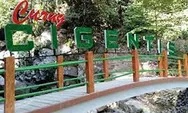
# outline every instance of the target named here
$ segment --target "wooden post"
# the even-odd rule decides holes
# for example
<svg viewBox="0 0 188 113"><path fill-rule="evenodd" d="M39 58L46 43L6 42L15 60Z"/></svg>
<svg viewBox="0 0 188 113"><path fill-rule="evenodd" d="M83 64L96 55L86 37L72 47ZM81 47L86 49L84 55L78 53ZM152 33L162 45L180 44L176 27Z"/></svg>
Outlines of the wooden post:
<svg viewBox="0 0 188 113"><path fill-rule="evenodd" d="M64 73L63 66L58 66L57 69L57 77L58 85L57 83L58 88L62 88L64 83ZM62 64L63 62L63 56L57 56L57 62L58 64Z"/></svg>
<svg viewBox="0 0 188 113"><path fill-rule="evenodd" d="M181 66L181 60L178 60L178 77L182 77L182 73Z"/></svg>
<svg viewBox="0 0 188 113"><path fill-rule="evenodd" d="M136 50L132 50L132 56L133 54L132 60L132 64L133 76L133 80L134 82L138 82L139 80L139 60L138 51Z"/></svg>
<svg viewBox="0 0 188 113"><path fill-rule="evenodd" d="M4 95L5 99L4 108L4 113L14 113L15 111L15 58L13 57L9 57L4 59L5 63L5 74L4 79L5 77L5 83L4 87L5 91Z"/></svg>
<svg viewBox="0 0 188 113"><path fill-rule="evenodd" d="M86 78L88 83L87 84L87 93L93 93L94 91L94 69L93 56L93 52L87 52L85 55L85 59L87 60L86 65L86 69L85 67L86 71Z"/></svg>
<svg viewBox="0 0 188 113"><path fill-rule="evenodd" d="M165 50L164 49L162 53L163 57L163 69L164 69L163 73L163 77L168 77L168 60L167 51Z"/></svg>
<svg viewBox="0 0 188 113"><path fill-rule="evenodd" d="M183 61L184 67L185 77L188 77L188 58L187 54L184 54L183 58L184 60Z"/></svg>
<svg viewBox="0 0 188 113"><path fill-rule="evenodd" d="M103 60L103 65L104 79L107 80L108 80L109 75L108 68L108 60ZM107 58L108 57L108 53L104 53L103 58Z"/></svg>
<svg viewBox="0 0 188 113"><path fill-rule="evenodd" d="M158 57L158 63L159 73L159 77L163 77L163 58L162 57Z"/></svg>

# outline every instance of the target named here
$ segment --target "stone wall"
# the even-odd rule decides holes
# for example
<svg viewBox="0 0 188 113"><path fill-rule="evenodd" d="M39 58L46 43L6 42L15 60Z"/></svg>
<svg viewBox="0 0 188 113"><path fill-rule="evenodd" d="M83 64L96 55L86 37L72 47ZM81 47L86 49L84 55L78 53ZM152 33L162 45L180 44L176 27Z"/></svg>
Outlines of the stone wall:
<svg viewBox="0 0 188 113"><path fill-rule="evenodd" d="M115 102L111 104L104 106L96 110L92 111L92 113L187 113L188 111L188 89L173 89L171 90L159 91L152 93L147 94L136 97L131 98L126 100L118 101L120 102Z"/></svg>

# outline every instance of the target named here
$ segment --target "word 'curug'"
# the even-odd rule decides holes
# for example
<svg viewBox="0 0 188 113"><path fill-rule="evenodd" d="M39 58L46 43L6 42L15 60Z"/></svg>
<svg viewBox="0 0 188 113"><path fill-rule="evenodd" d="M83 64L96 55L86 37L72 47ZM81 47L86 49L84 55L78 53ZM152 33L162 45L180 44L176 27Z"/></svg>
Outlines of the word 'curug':
<svg viewBox="0 0 188 113"><path fill-rule="evenodd" d="M41 19L45 22L48 21L53 23L57 23L56 24L57 27L61 27L65 20L64 15L62 14L49 13L45 11L38 11L40 10L35 11L34 9L30 10L28 14L27 11L28 13L28 8L29 4L27 0L24 0L18 4L15 8L13 12L12 19L13 23L17 24L21 24L25 22L30 19L31 20L33 20L37 21ZM24 15L24 18L20 19L19 17L20 15Z"/></svg>

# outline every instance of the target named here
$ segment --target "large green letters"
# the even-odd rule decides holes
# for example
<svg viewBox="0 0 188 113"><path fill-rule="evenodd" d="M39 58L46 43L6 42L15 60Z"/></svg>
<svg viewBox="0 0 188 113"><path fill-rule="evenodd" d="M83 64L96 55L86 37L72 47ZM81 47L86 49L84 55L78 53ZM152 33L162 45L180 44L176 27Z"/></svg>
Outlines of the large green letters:
<svg viewBox="0 0 188 113"><path fill-rule="evenodd" d="M53 48L56 49L58 48L57 35L57 29L55 25L51 25L50 29L51 27L51 34L52 40Z"/></svg>
<svg viewBox="0 0 188 113"><path fill-rule="evenodd" d="M118 32L114 30L106 30L104 31L105 43L105 48L119 48L118 41Z"/></svg>
<svg viewBox="0 0 188 113"><path fill-rule="evenodd" d="M176 55L176 51L175 44L171 42L168 42L167 47L168 51L168 55L176 56L174 55Z"/></svg>
<svg viewBox="0 0 188 113"><path fill-rule="evenodd" d="M150 36L145 36L144 39L145 40L147 41L147 51L151 51L151 41L155 40L154 39L154 37Z"/></svg>
<svg viewBox="0 0 188 113"><path fill-rule="evenodd" d="M23 31L28 34L32 34L32 26L28 25L21 25L13 24L9 24L5 26L5 34L6 46L9 51L29 51L33 49L34 45L33 41L28 41L27 44L21 45L14 45L13 42L13 35L15 31Z"/></svg>
<svg viewBox="0 0 188 113"><path fill-rule="evenodd" d="M159 38L157 41L157 48L159 55L162 51L162 47L161 40Z"/></svg>
<svg viewBox="0 0 188 113"><path fill-rule="evenodd" d="M138 42L138 38L136 34L135 33L133 38L133 35L131 33L127 33L127 45L129 49L133 49L133 47L134 45L135 49L138 49L139 45Z"/></svg>
<svg viewBox="0 0 188 113"><path fill-rule="evenodd" d="M74 38L75 36L75 41L78 48L83 48L88 49L93 47L92 31L92 29L90 28L80 27L76 27L74 30L74 36L75 34Z"/></svg>

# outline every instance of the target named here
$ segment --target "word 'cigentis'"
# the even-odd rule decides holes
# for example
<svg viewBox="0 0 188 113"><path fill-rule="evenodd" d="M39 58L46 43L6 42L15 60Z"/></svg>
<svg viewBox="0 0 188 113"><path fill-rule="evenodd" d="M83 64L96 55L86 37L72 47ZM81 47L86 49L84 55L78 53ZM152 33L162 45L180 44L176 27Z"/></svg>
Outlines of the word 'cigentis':
<svg viewBox="0 0 188 113"><path fill-rule="evenodd" d="M32 26L30 25L9 24L8 24L5 28L5 37L6 41L7 49L11 51L29 51L33 49L34 47L34 42L32 41L28 41L27 44L14 45L13 42L13 35L14 31L23 31L28 34L32 34ZM91 28L80 27L76 27L74 30L74 35L76 44L78 48L82 48L87 49L92 48L94 43L92 33L93 32ZM119 48L118 43L118 32L114 30L104 30L104 36L105 44L105 48ZM126 37L127 37L127 44L128 48L132 49L133 47L136 49L140 48L139 47L138 37L136 34L132 35L133 34L128 33ZM51 25L51 30L52 44L54 49L57 49L58 45L57 36L57 29L55 25ZM175 55L175 44L171 42L168 42L167 47L169 55ZM147 51L150 51L152 42L154 39L154 37L149 36L145 36L144 39L147 43ZM158 53L161 53L162 49L161 40L158 40Z"/></svg>
<svg viewBox="0 0 188 113"><path fill-rule="evenodd" d="M53 23L57 23L56 24L57 27L61 27L61 26L64 22L65 21L64 16L63 14L47 13L49 12L43 11L36 10L38 11L36 11L33 9L30 10L28 14L28 10L29 4L27 0L24 0L18 4L15 8L13 12L12 19L13 23L17 24L21 24L30 19L30 20L34 20L37 21L41 19L42 20L45 22L48 21ZM21 15L25 16L21 19L18 17Z"/></svg>

